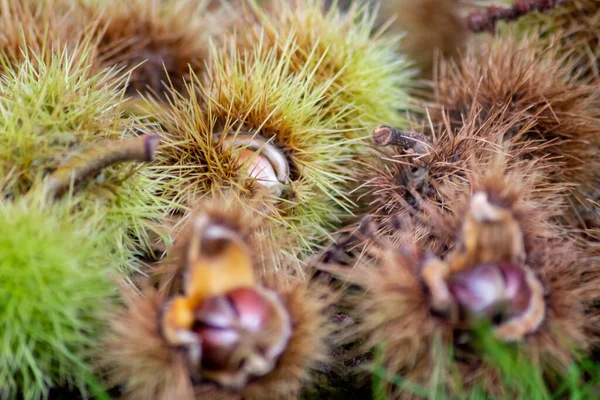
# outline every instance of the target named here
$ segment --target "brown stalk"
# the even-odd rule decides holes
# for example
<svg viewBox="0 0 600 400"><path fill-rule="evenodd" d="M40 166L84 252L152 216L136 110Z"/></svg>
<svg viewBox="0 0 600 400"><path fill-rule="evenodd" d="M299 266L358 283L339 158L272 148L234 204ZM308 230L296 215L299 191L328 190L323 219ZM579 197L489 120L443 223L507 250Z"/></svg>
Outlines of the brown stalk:
<svg viewBox="0 0 600 400"><path fill-rule="evenodd" d="M121 140L109 140L98 144L73 157L52 173L45 182L44 186L47 192L51 196L56 196L68 189L72 182L76 183L96 174L102 170L110 166L118 163L131 161L144 162L151 161L160 142L159 138L155 136L141 136L136 138Z"/></svg>
<svg viewBox="0 0 600 400"><path fill-rule="evenodd" d="M404 132L392 127L386 126L378 126L373 133L373 138L376 145L384 147L389 145L398 146L406 150L412 149L416 154L425 154L427 149L425 137L421 134L418 133Z"/></svg>

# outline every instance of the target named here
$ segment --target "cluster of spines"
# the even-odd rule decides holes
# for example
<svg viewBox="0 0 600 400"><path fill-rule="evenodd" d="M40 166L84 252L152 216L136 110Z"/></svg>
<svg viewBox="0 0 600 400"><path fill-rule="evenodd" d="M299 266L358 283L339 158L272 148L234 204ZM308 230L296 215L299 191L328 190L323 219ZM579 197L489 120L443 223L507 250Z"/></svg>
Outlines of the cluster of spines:
<svg viewBox="0 0 600 400"><path fill-rule="evenodd" d="M175 95L169 107L154 103L165 141L174 145L165 147L164 168L177 176L176 204L183 204L190 199L190 193L201 197L213 187L225 186L252 193L252 182L247 179L240 181L246 171L240 168L239 151L221 145L214 138L235 139L236 135L258 135L270 141L288 159L291 181L278 200L277 217L286 231L299 233L300 243L291 253L314 251L315 246L327 238L329 232L350 216L354 205L346 192L356 185L349 177L349 167L366 159L370 149L365 144L365 127L379 119L401 121L397 109L407 107L408 96L403 85L409 77L405 61L394 53L395 41L379 34L374 38L370 35L374 17L366 9L353 7L346 15L334 8L325 14L318 2L302 1L289 3L276 1L264 10L253 5L249 6L246 29L240 29L220 50L214 49L206 73L193 77L183 96ZM316 25L330 34L320 39L312 34ZM368 96L372 90L386 95ZM190 164L201 165L197 170L189 169ZM356 136L355 129L363 132Z"/></svg>
<svg viewBox="0 0 600 400"><path fill-rule="evenodd" d="M366 348L386 347L376 366L383 365L392 395L405 399L411 396L401 378L413 380L437 393L465 394L481 392L497 396L547 393L557 373L564 374L597 344L598 316L598 294L591 289L598 284L598 267L594 260L595 244L587 239L573 241L573 233L579 229L577 218L582 212L581 206L595 189L597 180L595 171L597 140L593 121L598 117L594 86L577 81L570 64L554 49L541 49L533 38L519 43L509 37L471 46L457 61L442 61L429 111L430 135L383 126L374 131L375 144L396 147L392 152L383 152L380 165L359 172L372 205L369 220L375 222L375 228L363 224L349 228L350 236L326 253L326 262L337 261L341 266L324 268L352 284L356 299L349 297L358 323L353 338L367 338ZM444 324L445 318L432 312L431 295L424 287L423 267L431 255L450 254L475 238L459 234L470 195L482 190L481 183L486 182L484 193L494 199L495 206L508 207L519 222L527 256L526 263L535 273L546 291L544 296L545 318L537 329L521 338L513 359L507 353L497 352L493 358L479 347L477 356L463 346L467 341L457 328ZM509 361L530 360L531 383L506 374ZM430 372L440 368L448 378L441 383ZM470 376L477 376L472 387L462 387L461 382L471 382ZM443 355L431 348L434 342L442 345ZM487 178L480 172L488 170L497 175ZM452 352L455 363L448 363L448 352ZM502 164L486 160L505 159ZM458 381L452 377L457 367Z"/></svg>
<svg viewBox="0 0 600 400"><path fill-rule="evenodd" d="M539 168L544 170L555 185L559 185L572 195L571 220L577 219L576 214L589 207L585 198L596 195L595 183L597 179L595 154L598 147L596 124L598 113L596 107L597 90L593 84L579 82L570 73L569 65L561 64L561 57L554 48L538 48L535 38L519 41L507 36L501 40L497 39L480 46L473 46L459 62L449 62L442 65L439 79L436 84L432 107L434 120L441 121L444 114L448 114L450 124L457 128L471 118L476 118L480 124L493 117L513 126L502 139L509 151L520 158L537 160Z"/></svg>
<svg viewBox="0 0 600 400"><path fill-rule="evenodd" d="M137 1L127 5L86 1L73 4L57 0L55 8L10 3L18 13L3 12L4 18L31 16L31 31L5 48L7 121L6 149L22 148L23 152L6 152L2 171L3 189L8 200L19 197L69 203L74 220L95 213L100 222L91 227L109 238L93 244L109 258L108 267L133 265L138 257L154 259L150 233L167 213L185 215L198 199L212 197L225 187L242 208L252 209L250 201L264 194L253 167L265 165L264 160L251 164L259 152L250 158L245 147L231 146L239 135L262 135L277 160L289 163L282 188L261 198L256 209L277 226L276 235L293 233L292 243L264 244L264 273L283 268L294 277L301 271L285 269L300 253L310 251L351 213L352 203L344 193L348 187L349 166L366 153L354 132L383 118L399 123L395 110L407 107L407 94L402 87L410 76L405 61L394 53L395 43L379 34L371 37L374 15L356 7L346 16L333 9L325 14L317 1L297 2L293 9L283 2L251 24L253 32L268 40L245 44L250 52L234 36L226 47L209 49L207 27L182 25L181 20L199 22L202 11L212 9L212 3ZM323 349L306 355L311 336L323 305L317 300L307 312L303 284L285 284L274 278L264 284L286 293L294 323L295 342L286 353L292 355L290 366L285 356L280 367L265 385L248 386L246 396L258 397L269 387L284 398L297 393L308 376L306 360L322 360ZM122 115L123 89L129 95L147 91L156 95L149 108L156 123L142 124L137 117ZM305 18L299 18L299 32L309 30L311 22L330 27L332 46L328 50L312 37L305 40L288 29L297 8ZM140 132L156 133L162 141L152 169L111 166L120 161L149 161L157 147L154 138L117 143L128 136L135 139ZM37 121L42 134L18 135L20 125L10 126L10 115L22 122ZM34 388L44 396L50 386L72 382L50 374ZM314 61L300 66L299 54L307 55ZM178 229L164 229L160 231L176 238ZM371 88L386 96L370 96ZM18 110L21 100L32 105ZM277 43L277 50L266 50L269 44ZM84 330L94 340L97 332ZM88 102L77 94L89 93ZM29 98L14 98L9 91ZM282 382L293 383L291 392ZM343 22L343 32L333 25ZM86 390L78 379L77 388ZM198 160L188 159L196 152ZM48 318L56 316L49 308ZM186 225L182 220L174 228Z"/></svg>
<svg viewBox="0 0 600 400"><path fill-rule="evenodd" d="M349 265L325 266L324 270L352 285L346 298L350 313L356 324L347 340L352 342L362 338L365 350L382 351L382 356L375 368L382 368L390 385L390 395L401 399L411 395L406 386L391 384L400 377L429 390L441 390L431 376L431 370L443 369L440 376L445 376L442 393L469 393L475 388L491 395L502 396L516 389L518 393L543 393L546 384L540 379L530 386L523 380L514 388L507 382L520 381L502 369L502 358L511 353L492 353L490 348L471 347L473 338L432 310L431 295L424 287L423 267L431 255L448 255L461 246L461 240L473 240L459 234L472 192L496 193L518 218L527 256L526 262L538 277L544 288L545 319L536 330L522 338L514 350L518 360L529 360L533 374L565 374L579 359L580 352L588 351L598 342L595 333L598 328L597 312L588 307L598 300L593 288L598 278L584 278L598 275L598 266L588 261L589 251L560 236L561 228L547 226L552 215L560 215L561 209L553 205L552 195L536 193L535 183L544 175L524 177L520 170L528 170L526 163L508 166L513 172L495 162L482 164L473 172L466 172L462 181L437 184L435 196L421 197L413 191L416 199L412 204L404 200L382 218L381 213L374 214L353 233L354 240L345 243L347 252L355 254ZM412 197L410 188L404 187L404 199ZM460 386L466 382L473 382L475 386ZM489 170L492 175L479 172Z"/></svg>
<svg viewBox="0 0 600 400"><path fill-rule="evenodd" d="M59 385L86 393L88 389L99 386L88 363L88 355L97 345L97 338L102 329L105 309L116 298L112 280L118 276L112 266L115 258L109 251L115 246L109 231L103 229L102 214L73 215L71 202L48 204L38 198L31 201L20 199L13 202L3 201L0 205L3 225L2 242L2 261L0 265L2 304L0 308L0 319L3 323L0 383L2 396L8 398L47 398L50 389Z"/></svg>
<svg viewBox="0 0 600 400"><path fill-rule="evenodd" d="M282 191L279 207L275 211L285 230L298 233L305 242L299 245L301 249L308 250L327 235L328 230L346 214L351 204L342 193L348 163L352 156L350 143L336 127L337 120L335 115L330 119L320 118L326 111L321 104L325 87L312 88L308 70L288 76L288 59L276 57L275 51L250 59L236 51L228 55L217 55L207 75L209 85L203 85L200 77L195 77L187 89L187 96L178 96L172 100L170 108L166 111L160 104L155 104L157 119L164 129L157 133L165 144L164 151L159 155L157 168L176 178L166 184L173 187L164 193L181 207L186 207L196 199L209 195L216 189L227 187L242 196L250 196L261 187L247 177L248 173L240 156L240 148L227 146L225 140L248 135L257 135L270 141L286 158L291 172L289 186Z"/></svg>
<svg viewBox="0 0 600 400"><path fill-rule="evenodd" d="M275 244L259 234L267 243L250 246L260 257L261 284L281 294L293 286L287 305L292 317L297 316L302 342L286 350L296 355L290 365L284 360L275 372L238 392L224 392L211 385L190 387L188 366L169 364L176 355L156 326L167 299L165 293L148 287L143 298L130 287L124 291L130 307L113 314L112 336L108 340L105 354L108 366L118 365L115 380L140 398L199 395L204 397L261 398L266 391L282 398L295 397L308 376L306 363L324 360L324 347L308 355L309 344L322 343L327 329L314 325L302 330L312 318L323 324L323 303L309 298L305 281L291 286L270 274L303 251L312 250L337 225L350 216L349 169L365 159L364 134L376 122L405 126L397 111L412 107L405 89L411 76L403 59L394 54L395 40L372 33L376 18L363 7L353 6L343 15L334 7L324 13L317 1L275 1L263 11L251 5L247 22L223 49L208 51L207 39L193 41L186 26L174 33L174 42L161 29L168 25L156 12L159 2L136 1L127 15L137 17L149 12L139 25L158 23L141 41L94 12L89 20L104 26L96 31L96 67L117 64L134 77L128 89L163 93L149 104L158 126L136 128L153 131L165 142L152 169L143 171L153 184L134 184L130 193L110 205L101 226L117 220L116 242L126 241L126 255L148 255L148 218L158 219L157 210L183 214L193 208L197 200L212 197L225 186L243 214L256 211L301 240ZM374 218L388 224L365 241L368 254L354 271L332 269L360 287L373 285L357 307L360 323L356 335L369 337L369 346L402 336L397 347L388 348L382 361L393 375L412 368L415 379L422 382L430 370L444 369L446 357L403 339L414 338L414 322L404 318L406 314L382 315L379 311L389 309L389 300L399 297L399 306L410 304L426 325L439 332L427 337L431 343L447 346L452 328L431 316L418 266L423 264L423 249L446 255L460 241L455 237L468 208L464 191L479 188L474 167L480 160L505 151L509 159L509 183L498 177L490 189L501 202L511 195L518 168L536 172L530 193L509 201L511 212L519 215L530 263L549 292L547 324L526 341L525 352L542 354L533 364L564 367L574 358L571 349L555 345L555 329L583 351L595 338L590 332L598 331L596 311L590 306L589 316L582 316L581 308L596 301L592 286L597 269L592 262L583 263L576 273L583 249L542 244L557 231L561 240L572 218L548 229L547 219L537 212L541 204L553 224L564 207L578 217L583 211L569 206L571 197L583 202L591 189L592 168L582 168L581 161L595 165L590 147L595 150L595 114L585 114L597 102L591 87L570 82L571 63L562 71L553 53L539 69L533 68L542 53L510 43L484 53L493 63L481 65L472 53L442 71L433 97L433 138L406 133L398 142L406 143L391 163L386 159L383 166L362 165L371 174L364 188L374 201ZM259 206L249 204L264 192L246 148L230 146L238 135L260 135L289 162L290 179L281 190L258 199ZM91 201L84 195L77 209L96 210L103 192L94 186L113 174L113 168L93 181L69 188L93 192ZM497 370L478 369L486 393L507 394ZM112 187L117 192L127 191L131 176L119 169ZM4 170L3 187L19 187L14 168ZM189 53L174 54L163 43L186 43ZM383 252L375 242L392 233L392 245L384 240ZM497 71L512 71L503 60L518 70L508 78ZM164 367L168 370L164 380L152 381ZM406 349L422 351L407 362ZM542 82L561 83L555 92ZM224 219L240 217L230 208ZM474 81L483 76L491 79L478 86ZM32 77L45 64L31 66ZM209 208L200 211L213 216L220 213ZM400 322L386 335L380 334L396 322ZM561 196L560 189L566 189L573 197ZM141 60L147 65L130 70ZM483 162L486 168L505 168ZM290 275L297 275L297 268L289 268ZM135 334L149 338L138 342ZM141 329L127 330L128 323ZM155 196L159 192L170 205Z"/></svg>
<svg viewBox="0 0 600 400"><path fill-rule="evenodd" d="M274 0L267 2L264 7L251 6L248 18L251 24L247 30L239 32L238 46L252 48L256 42L264 43L263 50L275 48L278 53L290 58L290 72L310 70L315 87L325 84L329 85L324 100L332 114L343 116L336 126L348 137L359 140L359 145L363 144L369 130L382 120L391 121L400 126L408 124L402 112L419 109L410 96L410 90L415 87L416 68L402 55L398 54L400 35L390 35L385 26L377 29L377 13L364 1L354 3L341 12L336 1L327 10L319 0L296 0L290 1Z"/></svg>
<svg viewBox="0 0 600 400"><path fill-rule="evenodd" d="M154 0L137 0L125 3L117 1L102 1L80 1L77 10L78 18L84 18L82 24L89 24L96 44L97 68L117 66L129 74L127 92L131 97L141 93L165 94L170 84L182 91L191 71L198 73L203 70L209 51L209 43L228 29L230 19L235 15L233 11L226 13L209 1L198 1L180 0L165 2Z"/></svg>
<svg viewBox="0 0 600 400"><path fill-rule="evenodd" d="M7 397L46 398L51 388L60 385L85 393L87 388L100 387L88 363L88 357L102 328L103 308L111 304L115 294L112 279L118 280L119 270L130 272L136 267L136 256L150 254L148 231L165 206L155 194L155 180L148 169L112 164L124 161L147 161L153 151L137 135L146 128L139 120L121 115L123 79L110 70L97 74L92 74L89 42L39 53L22 49L26 58L18 63L8 55L3 59L6 67L0 86L0 120L3 150L0 155L0 182L5 230L1 291L6 297L0 312L6 349L2 354L2 395Z"/></svg>
<svg viewBox="0 0 600 400"><path fill-rule="evenodd" d="M261 399L267 392L271 398L280 399L297 398L305 384L311 381L313 370L328 360L327 345L331 327L327 317L332 299L330 291L317 282L310 283L306 278L290 278L286 273L274 273L278 249L272 242L282 240L273 237L270 224L255 210L249 208L237 199L219 194L209 200L200 202L185 227L178 235L175 246L161 265L155 271L152 279L141 279L141 293L127 285L122 291L126 306L114 308L110 319L110 327L99 348L100 366L108 372L110 382L121 387L132 398L168 399L175 394L183 399L193 399L195 394L204 398ZM187 258L200 229L214 229L210 227L228 230L240 238L251 260L253 272L257 279L256 288L270 291L290 317L291 335L273 370L241 386L227 387L206 377L194 375L190 370L184 349L176 351L161 329L170 301L190 284L194 274L193 265ZM213 250L218 258L226 255L227 247L220 244ZM241 273L240 265L228 264L227 268L232 268ZM201 246L198 251L205 256L210 256ZM235 281L240 276L228 275L228 280Z"/></svg>

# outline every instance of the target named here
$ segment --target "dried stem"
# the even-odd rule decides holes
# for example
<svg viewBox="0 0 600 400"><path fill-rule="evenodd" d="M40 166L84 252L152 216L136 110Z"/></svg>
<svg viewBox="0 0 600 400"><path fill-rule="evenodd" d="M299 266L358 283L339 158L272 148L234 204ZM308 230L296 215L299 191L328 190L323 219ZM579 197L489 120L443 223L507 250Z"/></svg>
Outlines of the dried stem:
<svg viewBox="0 0 600 400"><path fill-rule="evenodd" d="M416 133L403 132L395 128L387 126L376 127L373 133L373 138L376 145L381 146L386 146L390 145L395 146L399 146L406 150L412 149L416 154L425 154L427 151L427 147L425 138L422 134Z"/></svg>
<svg viewBox="0 0 600 400"><path fill-rule="evenodd" d="M516 0L512 8L507 8L492 6L488 7L485 12L472 12L467 18L468 27L473 32L495 32L497 21L512 21L530 13L549 10L555 7L565 5L569 0Z"/></svg>
<svg viewBox="0 0 600 400"><path fill-rule="evenodd" d="M155 136L139 136L141 137L123 140L112 140L99 143L77 155L75 155L50 175L43 185L50 196L55 196L60 194L66 190L72 183L76 183L82 180L98 173L102 170L110 166L118 163L131 161L146 162L152 160L155 152L160 142L159 138Z"/></svg>

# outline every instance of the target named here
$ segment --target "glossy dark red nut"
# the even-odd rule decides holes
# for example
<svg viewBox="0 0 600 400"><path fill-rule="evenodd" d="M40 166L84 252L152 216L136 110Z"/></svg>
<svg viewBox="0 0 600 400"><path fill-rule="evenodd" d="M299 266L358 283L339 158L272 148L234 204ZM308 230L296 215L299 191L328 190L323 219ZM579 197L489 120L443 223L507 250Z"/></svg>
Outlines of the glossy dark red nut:
<svg viewBox="0 0 600 400"><path fill-rule="evenodd" d="M195 321L192 331L198 336L201 347L201 360L195 363L203 370L215 372L220 371L230 374L236 373L244 364L250 358L256 359L256 357L270 359L278 356L277 345L281 339L277 328L282 324L276 311L275 299L264 292L253 288L239 288L222 295L207 298L200 305L194 313Z"/></svg>
<svg viewBox="0 0 600 400"><path fill-rule="evenodd" d="M515 317L525 312L531 299L531 290L527 283L524 268L508 263L499 264L485 264L469 269L461 271L453 275L449 282L449 289L464 314L473 317L486 317L495 318L500 314L503 320Z"/></svg>
<svg viewBox="0 0 600 400"><path fill-rule="evenodd" d="M449 287L450 291L460 307L472 315L481 316L485 315L498 305L498 301L502 301L505 287L502 274L497 267L490 265L483 265L477 267L459 272L453 275L449 283Z"/></svg>
<svg viewBox="0 0 600 400"><path fill-rule="evenodd" d="M250 332L258 332L265 327L269 319L273 317L273 306L267 302L266 298L254 290L247 288L239 288L228 293L228 297L233 305L238 315L240 327L241 328Z"/></svg>

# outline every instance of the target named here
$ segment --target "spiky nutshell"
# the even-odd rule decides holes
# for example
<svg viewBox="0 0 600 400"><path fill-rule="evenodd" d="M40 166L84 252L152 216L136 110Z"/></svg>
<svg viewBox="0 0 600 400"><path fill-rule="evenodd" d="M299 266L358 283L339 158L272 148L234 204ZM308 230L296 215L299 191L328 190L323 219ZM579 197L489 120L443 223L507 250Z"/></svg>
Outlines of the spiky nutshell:
<svg viewBox="0 0 600 400"><path fill-rule="evenodd" d="M593 96L574 107L576 99L559 92L551 96L555 81L549 83L539 101L535 100L542 91L538 62L533 62L534 46L509 40L484 47L483 53L470 52L464 60L450 63L451 71L442 71L435 98L446 100L432 114L432 135L381 127L374 131L375 144L396 146L396 155L383 159L380 166L363 172L361 176L372 200L371 218L378 222L384 244L363 243L376 261L367 257L362 272L345 270L342 275L360 287L374 300L381 295L377 306L361 297L357 312L364 320L359 331L376 338L369 344L386 343L382 356L389 375L413 378L427 387L454 368L445 352L451 348L464 379L492 394L525 393L531 386L512 387L505 382L506 368L493 363L464 367L475 358L461 347L465 336L457 335L455 327L448 331L431 313L431 307L456 317L457 309L445 309L444 303L454 296L461 309L477 314L486 309L484 291L478 293L477 284L487 281L489 292L507 290L516 270L500 265L500 275L488 266L477 267L445 285L440 277L427 278L429 269L420 270L426 264L442 271L475 255L500 256L502 234L497 230L486 247L481 245L488 240L475 229L469 233L456 194L472 185L473 199L477 199L476 169L479 159L505 153L507 170L538 176L526 183L527 190L517 195L507 188L518 186L523 177L515 176L503 182L496 175L495 192L506 200L501 207L512 207L521 232L528 266L536 273L546 293L543 322L538 327L530 321L520 327L530 331L516 351L516 360L532 359L535 370L551 375L556 370L563 371L576 357L578 348L589 350L597 341L597 295L592 292L588 276L598 276L590 245L580 248L566 239L573 226L560 223L571 192L584 199L586 191L568 179L555 179L556 164L571 156L578 169L594 163L593 150L576 156L568 153L574 141L581 151L594 142L593 124L587 124L595 118L593 88L573 82L571 88L581 90L579 97ZM562 74L547 74L546 79L569 76L554 56L537 52L552 72L560 69ZM469 243L480 249L469 256L449 256L454 252ZM396 325L384 310L401 309L408 319L398 319ZM460 384L443 382L437 387L456 393L464 389ZM556 110L554 122L564 128L560 131L548 123L552 117L543 118L545 110ZM581 139L554 138L555 132L568 131L573 126L570 135ZM431 262L431 255L448 254L445 262ZM493 274L504 277L504 284L488 282ZM420 346L415 336L432 328ZM498 173L503 169L494 163L483 168ZM385 252L385 247L398 246L397 254ZM529 210L516 211L518 202L528 205ZM544 140L563 143L554 150ZM396 308L389 304L389 298L399 299ZM533 293L529 290L512 289L516 293ZM543 382L532 390L545 391ZM390 357L390 347L401 349ZM531 132L545 136L536 141ZM444 340L451 340L453 345L444 347ZM510 237L520 236L513 227ZM556 347L559 338L566 341ZM436 351L429 351L433 342Z"/></svg>
<svg viewBox="0 0 600 400"><path fill-rule="evenodd" d="M158 289L146 281L140 294L130 286L124 290L125 307L115 310L111 318L111 326L100 350L101 364L108 372L110 381L121 386L124 393L132 399L202 398L215 399L260 399L266 397L277 399L298 398L301 388L311 380L311 369L327 359L326 340L329 331L325 310L330 300L324 290L305 281L289 279L283 274L274 274L272 265L277 248L271 253L257 250L257 241L269 239L257 234L251 212L236 201L213 199L213 203L202 202L177 239L168 259L158 270Z"/></svg>
<svg viewBox="0 0 600 400"><path fill-rule="evenodd" d="M110 279L114 269L111 264L113 257L105 251L113 239L109 232L101 230L103 214L90 212L83 217L72 213L73 205L70 201L51 203L21 199L13 201L3 199L0 203L0 218L3 228L0 234L0 298L0 320L2 324L0 364L0 396L4 399L47 399L52 388L69 386L73 392L88 393L88 385L93 383L93 373L87 362L90 349L96 347L98 334L103 325L102 318L105 309L117 295Z"/></svg>
<svg viewBox="0 0 600 400"><path fill-rule="evenodd" d="M166 176L163 197L173 201L175 213L184 210L195 201L223 188L230 189L236 195L247 198L267 192L268 202L277 204L270 216L281 230L297 240L296 245L281 250L292 253L311 251L344 218L349 215L352 204L343 192L347 185L349 163L356 154L353 144L338 127L346 113L332 110L326 94L332 82L316 85L310 67L293 73L290 50L280 54L278 49L265 50L260 43L251 53L239 51L232 42L229 48L214 51L213 61L204 77L193 77L184 95L175 95L167 107L154 101L153 106L162 129L156 132L164 144L157 157L156 169ZM295 46L291 37L288 43L289 49Z"/></svg>
<svg viewBox="0 0 600 400"><path fill-rule="evenodd" d="M456 130L477 111L476 118L482 123L492 116L496 116L507 122L518 121L502 140L512 155L521 159L534 159L548 173L548 181L564 187L572 196L572 212L575 216L586 208L586 198L596 191L597 174L598 124L598 92L595 86L577 81L568 63L560 62L561 58L554 47L540 49L534 36L522 41L509 37L504 37L471 47L458 61L442 62L439 76L434 85L435 94L431 110L434 124L443 124L444 116L448 112L451 127ZM481 130L481 140L488 140L487 132Z"/></svg>
<svg viewBox="0 0 600 400"><path fill-rule="evenodd" d="M85 393L87 385L93 386L94 377L87 363L87 352L94 343L101 325L101 311L115 294L109 279L109 272L116 274L119 268L130 270L135 266L134 255L149 253L148 231L164 206L154 192L155 184L148 171L122 161L148 161L155 149L156 139L137 136L144 127L139 121L121 116L123 81L116 78L114 71L91 74L90 49L83 44L79 47L67 47L48 54L32 54L20 63L7 66L0 82L0 125L3 133L0 138L0 185L5 223L3 246L5 250L1 293L7 294L2 310L4 349L2 353L2 396L31 399L46 398L51 387L70 387Z"/></svg>
<svg viewBox="0 0 600 400"><path fill-rule="evenodd" d="M128 95L152 92L158 94L165 94L167 88L171 85L180 90L184 90L184 82L190 79L190 70L199 73L203 70L209 51L209 42L211 38L216 39L227 27L233 13L215 6L215 1L203 0L199 1L187 0L178 0L165 2L160 0L106 1L89 0L81 2L78 12L83 24L94 24L97 45L97 54L99 65L103 67L117 66L129 75L127 90Z"/></svg>
<svg viewBox="0 0 600 400"><path fill-rule="evenodd" d="M109 70L97 74L91 73L90 48L84 45L73 50L65 49L52 53L47 59L33 55L21 64L7 69L0 83L0 123L3 133L0 138L0 175L3 197L9 199L49 195L46 189L58 190L60 195L70 196L74 193L81 193L72 212L93 210L105 216L103 226L115 236L107 251L114 256L112 265L116 267L128 264L128 260L135 252L145 253L150 251L148 231L152 230L153 222L161 216L164 203L156 194L157 183L161 177L152 176L150 171L131 163L110 165L116 161L145 158L136 151L147 152L143 140L132 145L115 146L114 142L137 137L146 128L138 119L123 117L121 108L124 81Z"/></svg>
<svg viewBox="0 0 600 400"><path fill-rule="evenodd" d="M430 311L451 295L470 313L480 314L487 306L477 287L496 273L488 265L458 273L447 287L437 279L426 279L421 268L427 263L444 267L445 263L431 263L432 256L446 255L448 264L471 264L464 261L474 254L484 258L499 257L507 237L523 237L522 244L530 271L552 271L540 281L545 289L558 294L545 302L552 310L577 309L579 314L571 314L578 322L571 325L570 312L544 313L549 325L539 325L539 331L518 347L519 351L550 351L557 337L567 338L563 353L550 354L549 358L559 360L563 368L574 353L569 345L588 347L594 342L593 327L598 322L592 315L595 298L585 276L597 274L597 268L586 264L591 252L567 243L564 226L548 223L562 216L566 200L564 187L548 182L546 165L538 160L525 160L513 156L504 139L525 135L531 127L525 116L506 121L503 109L483 120L481 107L472 107L464 118L460 129L453 127L448 116L427 136L417 132L403 132L390 127L380 127L374 131L375 144L395 147L397 152L383 156L381 165L362 171L359 179L365 182L371 206L370 219L377 225L375 230L362 227L363 232L377 232L375 236L357 245L356 240L345 240L346 252L358 254L365 251L371 255L358 260L358 269L341 269L342 278L362 288L356 298L356 319L360 321L358 337L375 338L366 347L386 343L382 352L389 377L400 376L415 380L426 386L442 375L431 375L432 370L439 372L452 366L445 351L459 351L458 367L467 369L465 381L482 386L491 393L495 390L508 390L508 386L497 384L501 378L494 364L471 370L463 364L464 350L455 326L449 330ZM487 237L476 229L465 230L465 208L471 191L476 194L483 188L494 204L510 208L519 228L512 223L507 235L496 229ZM511 291L509 282L524 282L511 266L499 266L501 275L513 278L487 286L488 290ZM449 255L461 248L461 243L470 243L478 250L466 257ZM575 325L579 330L554 337L555 322L567 332ZM401 310L397 325L391 322L394 316L384 310ZM424 281L441 294L432 299ZM431 329L420 345L416 335ZM446 309L441 312L456 317L457 309ZM327 258L334 259L343 253L330 251ZM449 385L454 393L462 389L454 382ZM545 339L526 342L539 333ZM508 340L507 329L502 329L500 335ZM503 155L504 162L488 162ZM557 367L550 362L543 367L552 370ZM565 305L563 293L568 293L569 305ZM397 306L390 306L390 298L397 299ZM554 248L557 254L548 254L546 248ZM557 282L562 273L565 277L565 282ZM564 260L557 268L555 258ZM474 356L466 352L467 361ZM480 171L491 171L488 177ZM443 342L454 337L455 342Z"/></svg>
<svg viewBox="0 0 600 400"><path fill-rule="evenodd" d="M535 385L525 379L515 386L508 383L518 380L475 339L474 330L481 319L490 321L493 329L486 335L510 342L518 363L540 370L552 380L557 371L564 374L581 351L590 351L599 320L586 315L598 298L597 267L586 262L584 249L541 232L549 213L557 213L558 209L530 200L536 197L531 191L533 174L525 178L518 168L512 171L502 168L501 164L485 162L469 174L470 181L459 184L448 183L441 190L442 203L424 198L396 213L389 226L376 225L360 230L366 237L359 247L364 253L352 268L346 267L329 268L353 285L347 299L355 308L357 324L352 338L366 338L365 349L380 348L380 364L391 383L397 376L420 385L429 391L459 395L478 390L492 396L523 395ZM394 387L390 382L388 390L393 398L406 398L412 395L405 386Z"/></svg>
<svg viewBox="0 0 600 400"><path fill-rule="evenodd" d="M518 138L526 135L531 125L522 117L506 122L503 111L494 114L484 121L479 120L484 112L474 107L465 117L463 125L458 129L453 128L448 115L443 118L441 124L424 131L428 134L415 131L401 131L392 127L382 126L374 130L374 140L377 145L392 147L390 151L383 153L379 164L356 173L358 179L362 181L370 207L369 216L378 223L387 224L392 221L395 214L414 207L420 207L420 201L431 202L455 213L455 206L444 197L444 190L448 187L460 188L470 180L470 174L478 164L479 160L503 156L505 161L494 167L520 170L541 177L547 177L550 170L545 163L535 160L525 160L515 156L504 142L505 137ZM557 185L540 178L531 181L531 196L528 201L552 210L563 210L567 201L566 196L568 186ZM549 230L538 224L532 229L549 237L555 235L565 235L565 230L558 224ZM555 211L548 214L546 218L555 220L561 217L562 212ZM534 225L531 221L525 225L527 230Z"/></svg>
<svg viewBox="0 0 600 400"><path fill-rule="evenodd" d="M499 34L505 36L512 36L522 40L528 40L532 35L538 39L534 42L541 50L551 46L559 64L564 66L565 73L568 73L573 81L581 82L595 88L600 83L598 69L598 53L600 7L597 1L575 0L566 2L560 6L542 13L532 13L521 18L516 21L499 26ZM582 234L586 246L596 247L592 242L597 241L600 216L597 205L600 194L597 189L598 185L598 177L594 176L589 185L594 189L585 193L586 197L576 205L576 218L571 220L574 230ZM590 153L596 152L597 148L594 143L590 141ZM581 161L584 165L590 161L581 155ZM591 104L591 110L597 112L597 106ZM595 125L595 119L590 121L590 125Z"/></svg>
<svg viewBox="0 0 600 400"><path fill-rule="evenodd" d="M337 126L350 138L364 138L377 122L385 121L403 126L407 123L399 111L416 108L408 90L414 86L413 79L416 72L406 58L397 52L400 41L398 37L376 27L377 13L365 2L355 2L343 11L335 5L326 9L320 0L270 0L260 7L252 3L248 13L253 23L239 35L239 43L251 48L260 42L264 51L276 47L279 57L290 59L290 73L310 72L315 87L325 84L329 85L323 101L332 113L343 115Z"/></svg>

